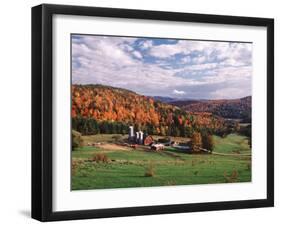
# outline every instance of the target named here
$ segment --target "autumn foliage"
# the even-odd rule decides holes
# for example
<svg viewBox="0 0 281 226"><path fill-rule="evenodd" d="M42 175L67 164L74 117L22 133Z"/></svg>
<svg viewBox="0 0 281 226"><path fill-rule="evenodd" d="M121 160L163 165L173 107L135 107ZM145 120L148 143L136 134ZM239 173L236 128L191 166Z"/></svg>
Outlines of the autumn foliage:
<svg viewBox="0 0 281 226"><path fill-rule="evenodd" d="M245 122L251 122L252 100L251 96L247 96L247 97L236 99L232 99L210 100L190 100L174 101L169 103L176 106L177 106L187 111L196 112L210 112L214 114L215 115L225 118L232 118L241 119Z"/></svg>
<svg viewBox="0 0 281 226"><path fill-rule="evenodd" d="M193 132L202 128L207 128L210 130L215 130L223 126L223 119L219 117L214 116L210 113L203 113L187 112L177 107L159 101L155 101L152 97L143 96L131 91L124 89L100 85L72 85L72 118L74 129L84 134L107 133L113 133L115 129L117 134L126 132L128 125L134 125L137 129L141 129L151 134L182 136L191 136Z"/></svg>
<svg viewBox="0 0 281 226"><path fill-rule="evenodd" d="M199 152L201 147L202 147L202 138L201 133L197 132L194 132L192 136L191 142L192 148L193 151L195 152Z"/></svg>

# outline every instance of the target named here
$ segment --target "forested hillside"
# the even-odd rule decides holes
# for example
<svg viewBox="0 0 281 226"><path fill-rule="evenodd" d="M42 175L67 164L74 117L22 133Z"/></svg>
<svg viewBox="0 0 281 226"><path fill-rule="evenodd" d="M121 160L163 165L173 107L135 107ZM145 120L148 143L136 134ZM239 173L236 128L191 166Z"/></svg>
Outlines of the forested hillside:
<svg viewBox="0 0 281 226"><path fill-rule="evenodd" d="M251 96L250 96L239 99L221 100L194 100L178 101L170 102L172 105L180 107L185 110L191 112L209 112L215 115L220 116L224 118L228 118L241 119L245 122L250 122L251 120L251 104L252 100Z"/></svg>
<svg viewBox="0 0 281 226"><path fill-rule="evenodd" d="M134 125L137 129L141 129L150 134L154 134L178 136L190 136L194 130L198 130L201 128L205 128L213 132L220 129L224 126L224 120L220 117L214 116L210 113L195 113L187 112L178 107L157 101L150 97L143 96L128 90L112 87L100 85L72 85L72 128L84 134L111 133L127 133L128 125Z"/></svg>

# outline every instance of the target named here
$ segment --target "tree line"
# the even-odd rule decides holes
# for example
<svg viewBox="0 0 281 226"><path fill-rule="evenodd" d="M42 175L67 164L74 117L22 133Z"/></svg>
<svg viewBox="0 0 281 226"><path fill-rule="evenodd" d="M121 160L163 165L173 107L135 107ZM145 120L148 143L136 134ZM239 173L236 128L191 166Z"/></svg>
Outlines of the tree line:
<svg viewBox="0 0 281 226"><path fill-rule="evenodd" d="M77 118L72 118L72 129L79 132L83 135L87 135L106 134L127 134L128 132L128 125L124 123L120 122L100 121L98 121L92 118L91 118L75 117Z"/></svg>
<svg viewBox="0 0 281 226"><path fill-rule="evenodd" d="M192 137L195 132L199 132L202 130L206 131L204 133L212 134L216 132L213 129L207 128L192 127L183 125L178 125L175 123L171 124L166 130L162 130L152 124L144 125L140 126L139 124L127 124L122 122L110 121L97 121L96 119L90 118L77 117L72 119L72 129L79 132L83 135L109 134L121 134L123 135L128 133L128 129L130 125L134 126L136 132L140 130L147 134L152 135L170 136L179 137Z"/></svg>

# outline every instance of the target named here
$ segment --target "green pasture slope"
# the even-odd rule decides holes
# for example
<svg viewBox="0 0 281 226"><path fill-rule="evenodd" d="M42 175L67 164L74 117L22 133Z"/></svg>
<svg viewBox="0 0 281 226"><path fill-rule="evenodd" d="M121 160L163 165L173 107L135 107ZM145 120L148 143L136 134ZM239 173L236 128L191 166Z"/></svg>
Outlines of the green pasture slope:
<svg viewBox="0 0 281 226"><path fill-rule="evenodd" d="M239 156L239 153L250 153L250 149L247 143L246 137L240 136L232 133L225 138L214 137L215 141L215 147L214 151L222 153L230 153L233 155L223 156L212 154L188 154L180 152L171 147L167 148L161 152L151 152L143 149L115 150L108 150L97 147L90 147L86 146L72 150L72 159L75 165L72 170L72 190L92 189L119 188L159 186L202 184L237 182L251 182L251 156ZM98 153L106 155L110 160L106 163L88 161ZM105 142L114 142L109 138L113 135L102 135ZM152 171L152 175L149 176L145 175L147 171ZM98 140L96 136L93 140Z"/></svg>
<svg viewBox="0 0 281 226"><path fill-rule="evenodd" d="M214 136L214 140L215 144L214 152L229 154L237 153L244 154L251 154L251 150L248 143L248 139L247 137L235 134L229 134L227 137L223 138L216 136Z"/></svg>

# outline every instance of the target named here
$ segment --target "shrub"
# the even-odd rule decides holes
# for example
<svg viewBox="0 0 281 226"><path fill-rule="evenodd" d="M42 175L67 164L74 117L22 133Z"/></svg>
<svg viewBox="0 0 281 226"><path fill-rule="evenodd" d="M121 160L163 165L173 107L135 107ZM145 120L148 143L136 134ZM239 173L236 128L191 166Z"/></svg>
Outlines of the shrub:
<svg viewBox="0 0 281 226"><path fill-rule="evenodd" d="M238 172L235 168L231 173L229 176L225 171L224 173L224 177L227 183L233 183L238 181Z"/></svg>
<svg viewBox="0 0 281 226"><path fill-rule="evenodd" d="M92 159L92 161L99 163L100 162L104 163L108 163L110 160L107 155L102 153L97 153L99 154L95 154Z"/></svg>
<svg viewBox="0 0 281 226"><path fill-rule="evenodd" d="M197 176L199 172L198 170L194 171L193 172L194 176Z"/></svg>
<svg viewBox="0 0 281 226"><path fill-rule="evenodd" d="M143 176L147 177L151 177L155 176L155 167L154 163L151 162L146 168L145 171L145 175Z"/></svg>
<svg viewBox="0 0 281 226"><path fill-rule="evenodd" d="M79 161L73 160L71 163L71 175L74 176L76 175L77 170L79 167L83 162L84 161L78 160Z"/></svg>
<svg viewBox="0 0 281 226"><path fill-rule="evenodd" d="M74 130L72 130L72 150L75 148L82 146L83 141L82 138L81 133L78 132Z"/></svg>

